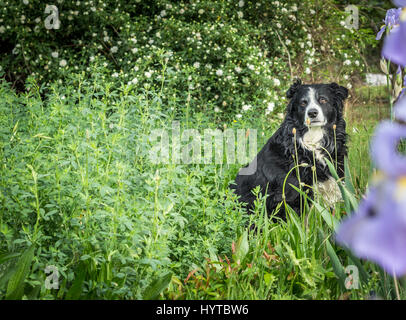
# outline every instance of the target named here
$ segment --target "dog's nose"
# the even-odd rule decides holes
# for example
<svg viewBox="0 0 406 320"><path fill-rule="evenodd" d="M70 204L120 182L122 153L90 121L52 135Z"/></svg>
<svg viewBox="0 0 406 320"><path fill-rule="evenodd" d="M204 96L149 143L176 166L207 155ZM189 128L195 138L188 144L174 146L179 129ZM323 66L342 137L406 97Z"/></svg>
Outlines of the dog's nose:
<svg viewBox="0 0 406 320"><path fill-rule="evenodd" d="M316 118L318 114L318 110L314 108L310 109L309 109L307 113L308 113L309 118L314 119L312 118Z"/></svg>

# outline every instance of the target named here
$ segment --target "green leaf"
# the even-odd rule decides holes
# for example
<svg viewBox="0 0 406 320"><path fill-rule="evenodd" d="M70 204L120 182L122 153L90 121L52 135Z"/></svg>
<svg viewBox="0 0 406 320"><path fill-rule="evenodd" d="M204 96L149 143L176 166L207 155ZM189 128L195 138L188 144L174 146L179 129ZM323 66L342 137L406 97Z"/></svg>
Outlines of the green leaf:
<svg viewBox="0 0 406 320"><path fill-rule="evenodd" d="M68 300L77 300L79 299L83 289L83 285L86 275L86 270L83 264L80 264L75 273L75 278L72 284L72 285L67 293L65 298Z"/></svg>
<svg viewBox="0 0 406 320"><path fill-rule="evenodd" d="M327 254L329 255L332 266L335 273L339 279L339 283L342 290L346 290L345 286L345 282L346 276L345 270L340 261L331 244L327 238L326 241L326 246Z"/></svg>
<svg viewBox="0 0 406 320"><path fill-rule="evenodd" d="M17 300L21 299L24 293L24 281L29 276L30 268L34 255L35 246L33 245L25 251L21 256L16 264L16 268L15 272L11 277L8 283L6 294L6 299Z"/></svg>
<svg viewBox="0 0 406 320"><path fill-rule="evenodd" d="M242 262L249 250L248 236L247 229L240 237L237 242L236 245L235 250L236 248L235 254L236 260Z"/></svg>
<svg viewBox="0 0 406 320"><path fill-rule="evenodd" d="M159 296L162 291L168 286L172 278L172 274L173 273L169 272L163 275L163 276L156 279L144 290L143 297L144 300L156 300Z"/></svg>
<svg viewBox="0 0 406 320"><path fill-rule="evenodd" d="M337 180L337 183L340 189L347 213L353 212L357 207L358 203L353 193L352 193L346 189L341 182L333 165L328 159L324 159L327 164L333 177Z"/></svg>
<svg viewBox="0 0 406 320"><path fill-rule="evenodd" d="M17 252L16 252L14 253L6 253L0 254L0 264L1 264L9 260L20 256L22 254Z"/></svg>
<svg viewBox="0 0 406 320"><path fill-rule="evenodd" d="M354 187L352 178L348 163L348 159L346 157L344 162L345 178L345 183L347 190L353 194L356 194L355 189Z"/></svg>
<svg viewBox="0 0 406 320"><path fill-rule="evenodd" d="M339 223L338 219L332 215L330 211L326 209L316 202L314 200L310 199L310 200L314 205L316 209L321 215L323 219L332 231L335 231Z"/></svg>

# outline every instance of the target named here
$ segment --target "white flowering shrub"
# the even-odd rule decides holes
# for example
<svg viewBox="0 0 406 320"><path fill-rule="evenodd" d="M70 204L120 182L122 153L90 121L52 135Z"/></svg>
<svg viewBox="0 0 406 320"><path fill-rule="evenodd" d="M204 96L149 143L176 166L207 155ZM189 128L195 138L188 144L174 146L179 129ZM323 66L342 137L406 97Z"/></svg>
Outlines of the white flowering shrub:
<svg viewBox="0 0 406 320"><path fill-rule="evenodd" d="M346 13L329 1L316 4L311 0L299 1L137 1L133 2L97 0L85 1L71 1L55 0L52 6L38 0L5 1L0 8L0 65L6 79L12 82L17 89L23 90L26 78L31 75L39 85L47 87L54 81L63 82L69 73L89 73L91 63L103 66L105 70L104 78L111 78L116 82L134 86L134 91L154 86L161 89L163 101L174 95L185 104L190 103L191 109L213 114L222 117L260 109L267 113L284 105L283 96L289 82L295 77L301 77L310 81L319 79L321 69L326 79L333 80L338 76L345 76L349 85L352 72L362 71L363 63L360 57L363 48L355 46L353 39L357 33L345 26ZM243 105L251 105L255 107L242 109Z"/></svg>

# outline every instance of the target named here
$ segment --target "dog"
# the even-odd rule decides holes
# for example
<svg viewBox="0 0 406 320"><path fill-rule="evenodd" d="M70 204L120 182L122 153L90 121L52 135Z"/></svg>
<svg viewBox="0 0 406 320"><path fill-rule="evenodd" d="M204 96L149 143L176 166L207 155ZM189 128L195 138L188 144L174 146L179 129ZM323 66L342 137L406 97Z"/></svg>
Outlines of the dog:
<svg viewBox="0 0 406 320"><path fill-rule="evenodd" d="M289 101L283 123L271 137L257 155L253 162L244 168L250 167L256 169L249 173L240 171L230 188L239 196L239 201L243 203L249 212L253 210L256 197L252 191L259 185L262 196L266 195L266 208L269 216L283 200L300 215L301 201L299 192L290 186L290 184L305 191L309 197L314 198L314 189L317 189L329 206L341 200L341 194L336 181L331 175L325 159L332 160L337 169L337 173L340 178L344 178L344 160L347 155L347 145L346 123L343 117L344 100L348 97L348 89L335 83L306 85L298 78L290 87L286 94ZM283 204L275 215L286 220L286 214Z"/></svg>

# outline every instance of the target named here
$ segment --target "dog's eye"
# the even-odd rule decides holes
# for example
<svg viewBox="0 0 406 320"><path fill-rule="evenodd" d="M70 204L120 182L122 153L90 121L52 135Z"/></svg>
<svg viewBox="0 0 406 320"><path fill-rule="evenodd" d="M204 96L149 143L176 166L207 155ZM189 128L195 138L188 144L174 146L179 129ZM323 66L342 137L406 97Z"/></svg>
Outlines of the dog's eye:
<svg viewBox="0 0 406 320"><path fill-rule="evenodd" d="M307 101L306 100L302 100L304 101L301 101L300 105L303 107L305 107L307 105Z"/></svg>
<svg viewBox="0 0 406 320"><path fill-rule="evenodd" d="M322 105L323 104L327 103L327 99L323 98L320 98L319 101Z"/></svg>

